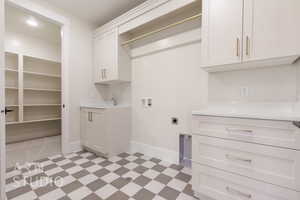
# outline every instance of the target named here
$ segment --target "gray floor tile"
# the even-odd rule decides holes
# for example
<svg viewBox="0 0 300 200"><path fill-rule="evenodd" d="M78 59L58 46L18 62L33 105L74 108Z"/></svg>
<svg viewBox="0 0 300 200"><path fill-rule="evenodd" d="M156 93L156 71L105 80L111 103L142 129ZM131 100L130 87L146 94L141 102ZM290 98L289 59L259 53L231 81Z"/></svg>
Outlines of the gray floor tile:
<svg viewBox="0 0 300 200"><path fill-rule="evenodd" d="M142 175L138 177L134 180L134 184L135 183L143 187L148 184L151 180L151 179Z"/></svg>
<svg viewBox="0 0 300 200"><path fill-rule="evenodd" d="M92 191L96 191L101 188L105 186L107 183L103 181L100 179L97 180L93 182L88 184L87 187Z"/></svg>
<svg viewBox="0 0 300 200"><path fill-rule="evenodd" d="M66 193L68 194L74 191L83 186L79 181L75 181L67 185L62 187L61 189Z"/></svg>
<svg viewBox="0 0 300 200"><path fill-rule="evenodd" d="M141 190L132 197L136 200L152 200L155 196L155 194L145 189L143 189Z"/></svg>
<svg viewBox="0 0 300 200"><path fill-rule="evenodd" d="M49 175L49 170L53 170L57 169L64 170L50 176L52 179L60 177L65 178L61 180L66 181L65 185L58 189L59 185L49 184L38 189L34 189L29 185L7 192L8 199L13 200L18 197L22 198L22 194L27 194L31 193L39 197L43 196L52 195L62 197L61 200L69 200L71 195L77 194L85 196L84 200L128 200L130 195L132 200L149 200L158 197L162 197L159 199L174 200L182 193L193 198L193 193L190 183L191 175L186 173L186 170L182 170L181 166L164 162L156 158L150 158L140 153L136 153L131 155L127 153L120 154L118 158L110 159L105 159L97 164L93 161L97 159L100 161L99 156L83 151L68 157L68 159L63 156L58 156L41 160L49 165L44 167L43 171L38 174L32 174L31 179L27 178L28 182L32 182L47 177L47 172ZM177 191L166 185L173 179L176 179L187 185L181 191ZM12 184L15 178L23 179L23 174L21 172L14 177L6 179L7 184ZM178 174L174 177L170 177L163 173L168 167ZM151 169L142 165L148 160L155 164ZM57 164L66 158L70 163L64 165L59 168ZM149 185L153 178L161 184ZM77 161L81 159L86 159L84 164ZM101 199L99 195L106 196L106 199ZM8 169L7 172L11 172L15 169ZM152 165L149 162L147 166ZM154 193L155 190L158 194ZM127 179L126 177L132 177ZM81 171L76 170L77 168ZM70 176L71 171L73 171Z"/></svg>
<svg viewBox="0 0 300 200"><path fill-rule="evenodd" d="M159 194L159 195L168 200L174 200L179 196L180 192L171 188L167 186L167 187L164 188Z"/></svg>
<svg viewBox="0 0 300 200"><path fill-rule="evenodd" d="M109 200L128 200L129 198L129 196L128 196L122 192L120 191L119 191L115 193L108 198L106 199Z"/></svg>
<svg viewBox="0 0 300 200"><path fill-rule="evenodd" d="M31 191L31 190L30 186L26 185L28 186L24 186L16 189L7 193L6 194L8 199L12 199L25 193Z"/></svg>

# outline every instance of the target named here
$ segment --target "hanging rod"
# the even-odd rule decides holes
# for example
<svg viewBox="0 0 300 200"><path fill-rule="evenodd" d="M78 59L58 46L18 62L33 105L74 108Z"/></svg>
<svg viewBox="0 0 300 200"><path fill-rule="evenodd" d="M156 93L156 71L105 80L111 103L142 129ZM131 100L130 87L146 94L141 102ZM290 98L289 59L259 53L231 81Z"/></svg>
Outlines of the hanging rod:
<svg viewBox="0 0 300 200"><path fill-rule="evenodd" d="M203 14L201 13L199 14L197 14L193 16L186 18L182 20L168 25L158 29L144 34L136 37L127 41L123 42L122 45L127 45L141 39L148 37L152 35L160 32L173 27L184 23L189 21L194 20L201 16Z"/></svg>

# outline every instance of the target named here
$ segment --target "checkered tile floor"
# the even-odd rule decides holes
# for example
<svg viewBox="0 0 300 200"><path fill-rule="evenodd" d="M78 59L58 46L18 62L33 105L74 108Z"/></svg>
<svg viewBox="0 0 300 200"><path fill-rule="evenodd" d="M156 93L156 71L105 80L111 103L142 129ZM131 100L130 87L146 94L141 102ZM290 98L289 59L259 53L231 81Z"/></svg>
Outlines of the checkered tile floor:
<svg viewBox="0 0 300 200"><path fill-rule="evenodd" d="M33 165L26 168L21 166L19 169L7 169L6 193L9 200L33 200L37 199L44 200L51 200L60 199L64 200L71 199L75 200L79 199L92 200L148 200L152 199L159 200L195 200L191 187L191 176L189 170L176 165L165 162L155 158L146 157L142 154L138 153L132 155L124 153L109 159L105 159L88 152L79 152L68 155L64 157L60 155L37 161L40 167Z"/></svg>

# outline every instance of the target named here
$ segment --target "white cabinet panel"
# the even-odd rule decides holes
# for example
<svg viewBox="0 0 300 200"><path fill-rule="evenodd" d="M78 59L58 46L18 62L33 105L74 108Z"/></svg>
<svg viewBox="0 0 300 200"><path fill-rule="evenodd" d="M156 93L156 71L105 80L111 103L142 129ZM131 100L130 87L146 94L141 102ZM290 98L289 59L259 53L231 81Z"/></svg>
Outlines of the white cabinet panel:
<svg viewBox="0 0 300 200"><path fill-rule="evenodd" d="M107 141L106 124L104 112L103 113L95 112L88 112L88 118L87 122L86 131L87 137L86 135L87 146L95 150L104 154L105 156L108 152L107 151L108 147L106 146L107 144L108 146Z"/></svg>
<svg viewBox="0 0 300 200"><path fill-rule="evenodd" d="M300 4L299 0L244 0L245 4L244 9L244 61L248 61L281 57L291 56L299 54L300 50L299 40L300 30L299 14Z"/></svg>
<svg viewBox="0 0 300 200"><path fill-rule="evenodd" d="M204 14L202 20L202 46L203 44L202 53L202 66L213 65L220 65L229 64L240 63L242 58L242 28L243 22L242 18L243 14L243 0L203 0L203 12Z"/></svg>
<svg viewBox="0 0 300 200"><path fill-rule="evenodd" d="M116 79L117 79L117 75L118 71L117 61L118 43L117 44L118 38L117 32L118 31L115 30L108 32L95 39L94 44L95 64L94 69L95 67L95 82L99 82L110 81Z"/></svg>
<svg viewBox="0 0 300 200"><path fill-rule="evenodd" d="M288 148L295 149L300 149L300 129L295 126L292 122L286 121L281 121L261 120L251 119L229 118L224 117L204 116L192 116L192 128L193 134L229 139L260 144L269 145Z"/></svg>
<svg viewBox="0 0 300 200"><path fill-rule="evenodd" d="M299 146L300 142L299 129L294 125L292 121L277 121L271 120L213 116L199 115L193 115L192 129L193 135L193 142L192 146L193 154L192 158L193 162L193 188L199 196L203 195L218 200L237 200L241 199L266 200L295 200L300 198L300 174L299 172L300 156Z"/></svg>
<svg viewBox="0 0 300 200"><path fill-rule="evenodd" d="M131 130L131 116L130 107L114 107L110 108L81 108L81 143L86 149L102 155L108 157L117 155L123 152L127 152L129 149L129 145Z"/></svg>
<svg viewBox="0 0 300 200"><path fill-rule="evenodd" d="M103 61L103 57L104 57L102 53L101 54L104 44L103 46L103 41L105 41L101 38L96 38L94 41L94 82L96 83L100 82L104 79L102 66Z"/></svg>
<svg viewBox="0 0 300 200"><path fill-rule="evenodd" d="M300 173L298 169L300 168L300 151L278 148L267 146L240 142L220 139L203 136L197 136L193 135L193 161L202 164L232 172L258 180L300 191Z"/></svg>
<svg viewBox="0 0 300 200"><path fill-rule="evenodd" d="M107 143L107 128L104 110L97 110L97 112L89 109L87 110L82 110L81 115L81 132L85 134L81 134L82 144L87 147L92 149L105 155L106 154L108 153L107 148L108 148Z"/></svg>
<svg viewBox="0 0 300 200"><path fill-rule="evenodd" d="M249 199L254 200L300 200L300 193L295 191L262 182L257 181L246 177L237 175L232 173L228 173L224 171L202 165L200 165L193 163L193 181L192 186L194 190L203 195L208 196L216 200L245 200Z"/></svg>
<svg viewBox="0 0 300 200"><path fill-rule="evenodd" d="M202 21L202 67L209 72L227 71L248 68L254 68L288 64L292 64L300 55L300 37L300 24L299 20L300 16L300 1L296 0L229 0L203 0ZM239 37L239 42L235 40Z"/></svg>
<svg viewBox="0 0 300 200"><path fill-rule="evenodd" d="M127 48L123 47L121 43L125 37L119 35L116 27L115 29L98 36L94 40L94 82L97 83L108 84L116 82L129 82L131 75L131 64L130 55L127 51Z"/></svg>

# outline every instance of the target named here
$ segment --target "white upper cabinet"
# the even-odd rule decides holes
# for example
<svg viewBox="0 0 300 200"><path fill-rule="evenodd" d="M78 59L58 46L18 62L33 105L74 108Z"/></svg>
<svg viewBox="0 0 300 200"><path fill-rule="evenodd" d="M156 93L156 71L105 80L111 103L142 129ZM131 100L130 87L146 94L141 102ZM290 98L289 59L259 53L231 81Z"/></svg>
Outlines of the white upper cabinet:
<svg viewBox="0 0 300 200"><path fill-rule="evenodd" d="M300 11L300 0L229 0L203 0L202 37L202 61L201 66L210 72L231 70L254 67L259 67L272 66L282 64L291 64L299 57L300 53Z"/></svg>
<svg viewBox="0 0 300 200"><path fill-rule="evenodd" d="M221 65L231 63L240 63L242 60L242 28L243 22L242 18L243 14L243 0L205 0L203 4L203 12L204 13L202 20L202 43L203 47L202 52L202 66L213 65Z"/></svg>
<svg viewBox="0 0 300 200"><path fill-rule="evenodd" d="M127 50L120 46L121 35L120 37L116 28L112 30L104 33L94 38L94 82L97 83L108 84L116 82L125 82L130 81L130 57L129 53L125 52Z"/></svg>
<svg viewBox="0 0 300 200"><path fill-rule="evenodd" d="M259 59L268 59L272 58L299 55L300 45L299 35L300 35L300 0L244 0L245 4L244 9L244 61L251 61Z"/></svg>

